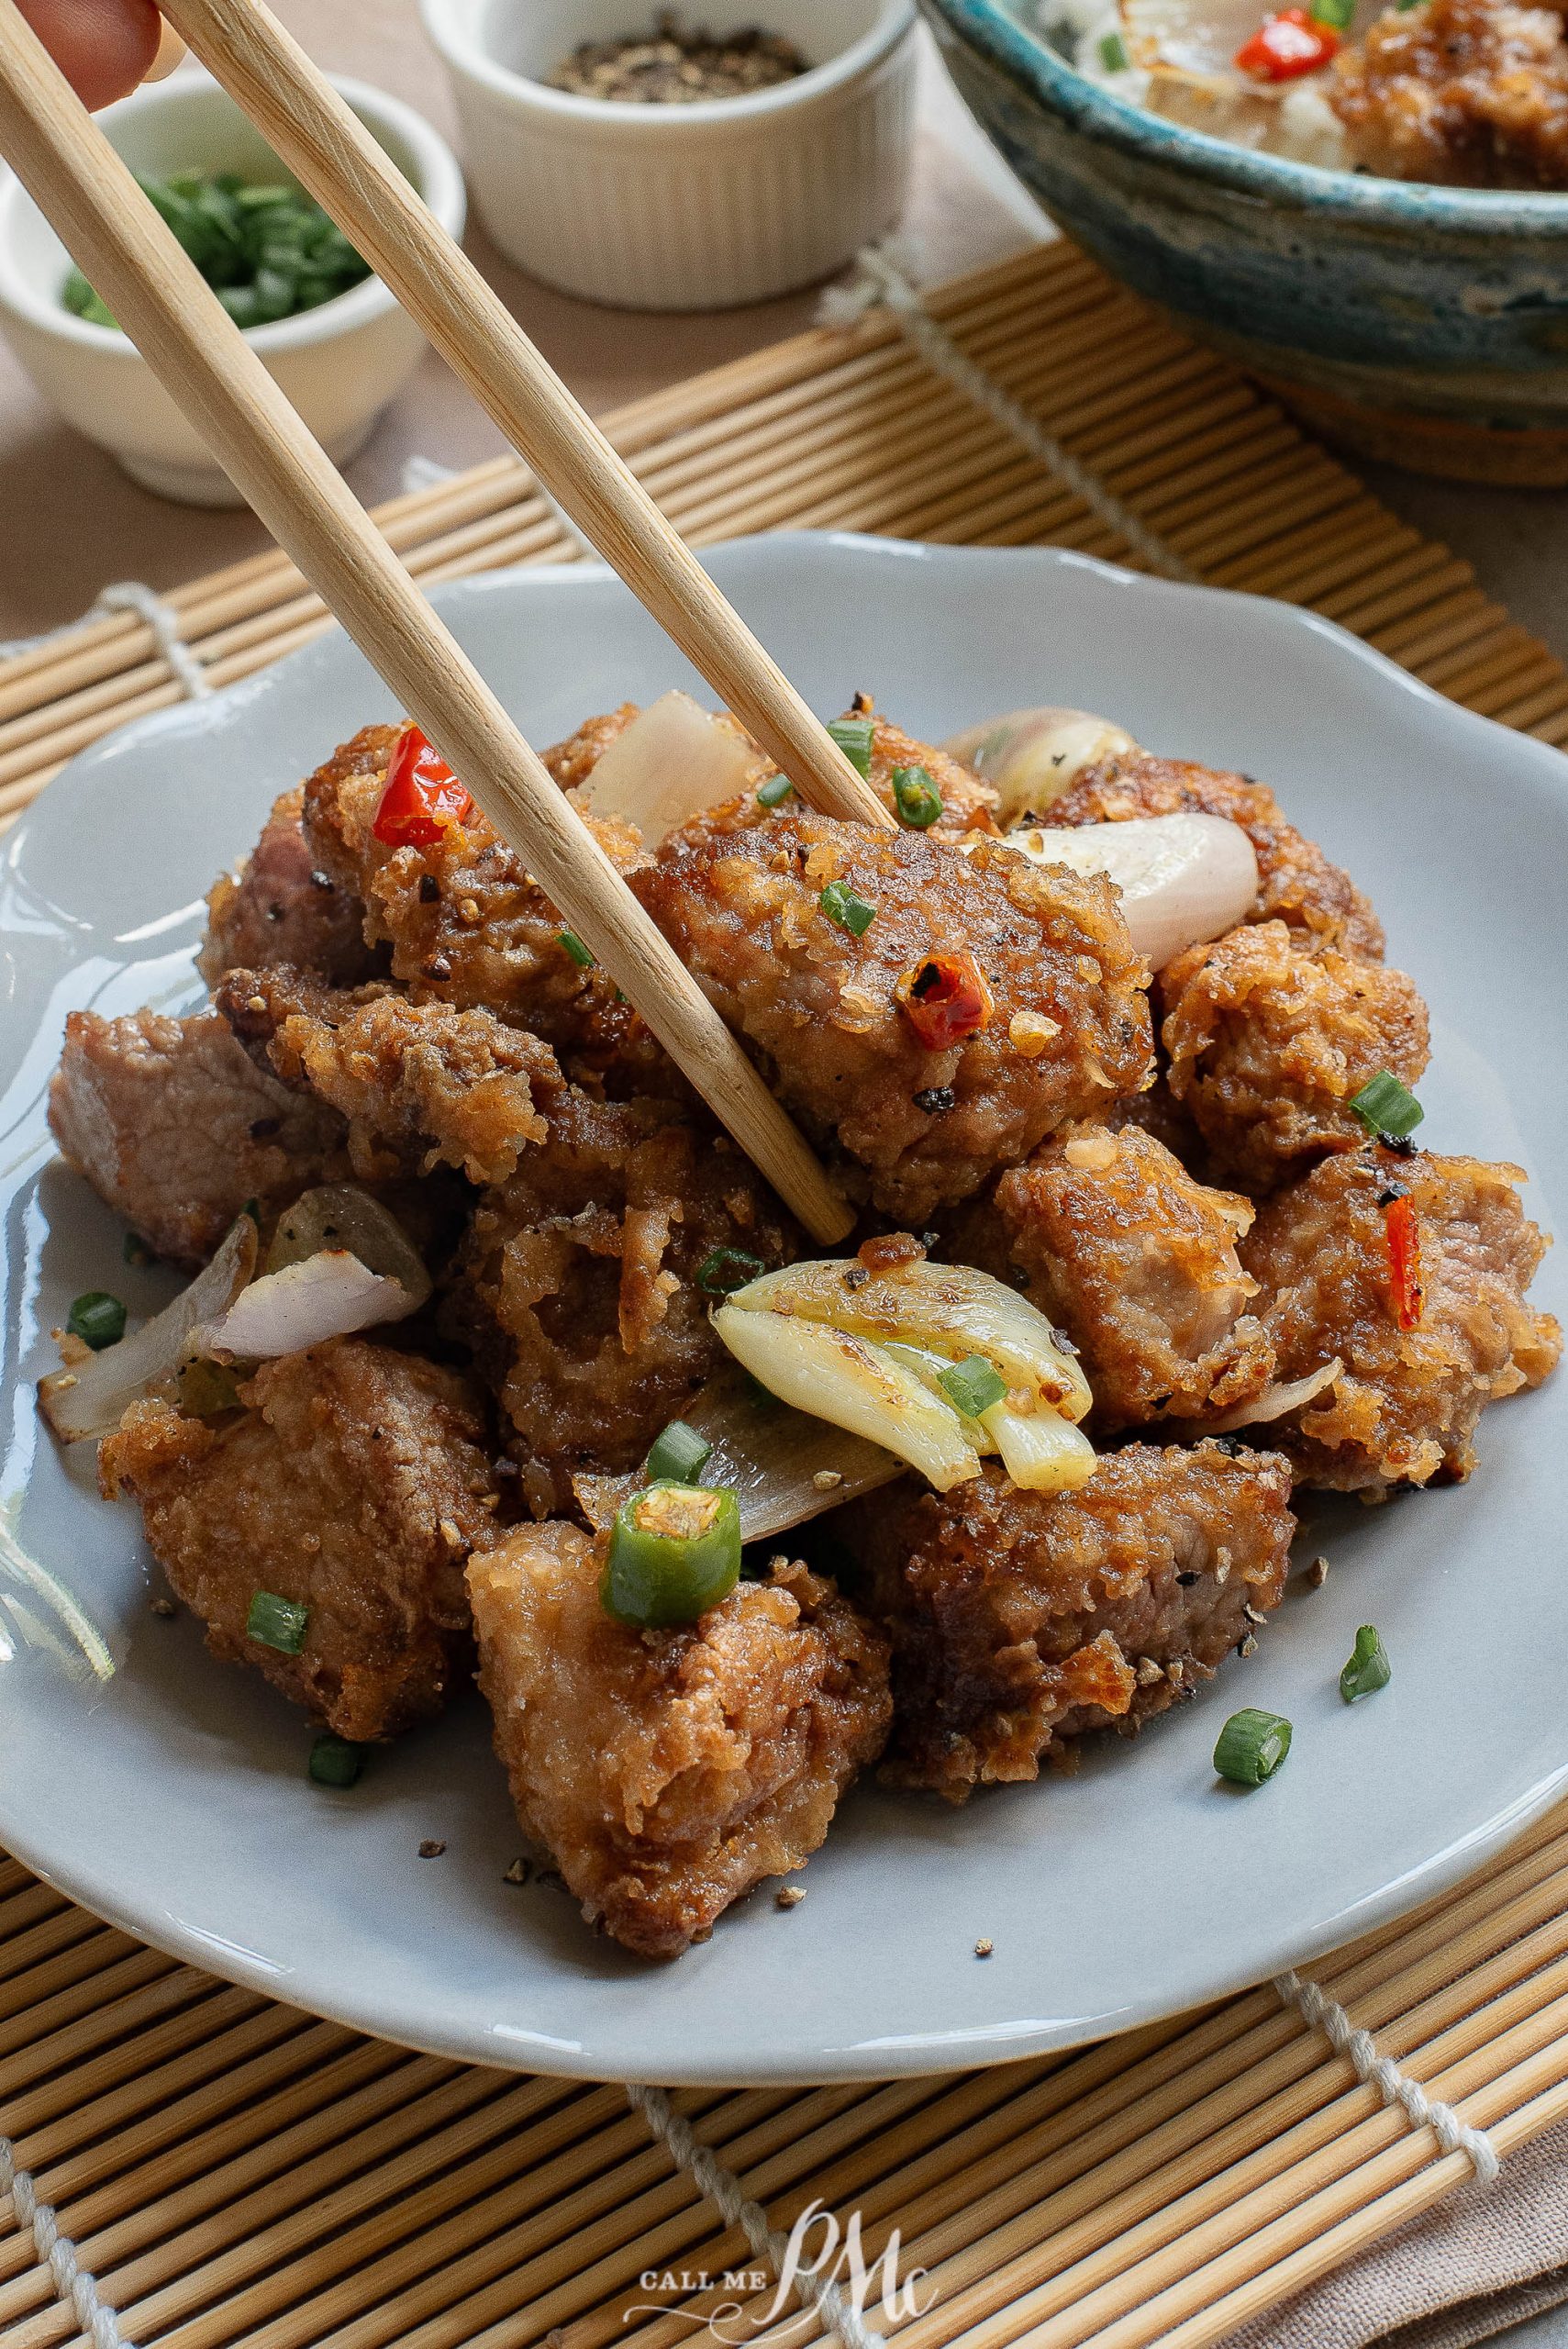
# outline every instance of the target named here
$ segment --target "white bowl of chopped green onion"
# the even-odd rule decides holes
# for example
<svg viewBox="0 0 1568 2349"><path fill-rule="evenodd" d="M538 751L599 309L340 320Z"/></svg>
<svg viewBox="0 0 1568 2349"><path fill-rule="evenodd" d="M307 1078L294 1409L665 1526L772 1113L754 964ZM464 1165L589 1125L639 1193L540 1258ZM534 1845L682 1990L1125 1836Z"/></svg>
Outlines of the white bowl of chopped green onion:
<svg viewBox="0 0 1568 2349"><path fill-rule="evenodd" d="M137 93L101 116L102 126L285 393L335 461L353 457L419 361L425 344L418 329L210 76L192 71ZM111 453L133 479L161 495L196 506L232 506L242 502L189 421L98 299L15 176L0 167L0 325L39 389L73 427ZM334 84L452 234L461 235L467 209L462 175L453 152L415 109L358 81L334 76Z"/></svg>

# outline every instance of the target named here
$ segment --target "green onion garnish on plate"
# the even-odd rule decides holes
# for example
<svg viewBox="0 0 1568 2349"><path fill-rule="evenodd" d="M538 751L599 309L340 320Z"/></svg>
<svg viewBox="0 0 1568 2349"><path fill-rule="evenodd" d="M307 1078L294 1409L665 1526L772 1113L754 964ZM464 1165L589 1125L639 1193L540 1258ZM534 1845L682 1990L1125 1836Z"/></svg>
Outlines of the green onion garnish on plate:
<svg viewBox="0 0 1568 2349"><path fill-rule="evenodd" d="M650 1484L695 1485L713 1449L711 1443L686 1422L677 1419L669 1423L657 1438L647 1457L645 1472Z"/></svg>
<svg viewBox="0 0 1568 2349"><path fill-rule="evenodd" d="M595 959L591 952L578 935L570 930L562 930L560 933L558 941L572 961L580 967L585 968L593 966Z"/></svg>
<svg viewBox="0 0 1568 2349"><path fill-rule="evenodd" d="M727 1596L739 1578L742 1556L739 1500L734 1491L657 1483L633 1495L617 1513L599 1592L605 1610L621 1621L642 1629L691 1622Z"/></svg>
<svg viewBox="0 0 1568 2349"><path fill-rule="evenodd" d="M988 1360L976 1353L938 1374L937 1383L961 1415L973 1420L1004 1398L1007 1391L1005 1380Z"/></svg>
<svg viewBox="0 0 1568 2349"><path fill-rule="evenodd" d="M1098 45L1098 53L1103 67L1108 72L1127 71L1130 60L1124 40L1119 33L1110 32L1101 37Z"/></svg>
<svg viewBox="0 0 1568 2349"><path fill-rule="evenodd" d="M318 1737L312 1745L307 1765L307 1776L317 1784L336 1787L346 1787L353 1785L361 1774L364 1757L362 1746L328 1732Z"/></svg>
<svg viewBox="0 0 1568 2349"><path fill-rule="evenodd" d="M863 779L869 777L873 737L874 721L871 718L852 717L831 721L826 729Z"/></svg>
<svg viewBox="0 0 1568 2349"><path fill-rule="evenodd" d="M1213 1765L1219 1776L1238 1785L1256 1787L1278 1771L1291 1748L1292 1726L1283 1716L1250 1707L1232 1715L1223 1726L1214 1750Z"/></svg>
<svg viewBox="0 0 1568 2349"><path fill-rule="evenodd" d="M1354 14L1355 0L1311 0L1309 13L1313 21L1341 32L1349 28Z"/></svg>
<svg viewBox="0 0 1568 2349"><path fill-rule="evenodd" d="M251 1640L284 1654L296 1655L302 1652L309 1618L308 1607L260 1589L252 1596L246 1620L246 1635Z"/></svg>
<svg viewBox="0 0 1568 2349"><path fill-rule="evenodd" d="M1400 1141L1407 1139L1422 1120L1425 1114L1419 1103L1397 1077L1385 1069L1380 1071L1351 1098L1348 1106L1372 1136L1385 1135Z"/></svg>
<svg viewBox="0 0 1568 2349"><path fill-rule="evenodd" d="M822 890L818 902L819 910L828 918L857 938L862 936L874 920L877 909L875 904L860 896L851 885L841 881L834 881Z"/></svg>
<svg viewBox="0 0 1568 2349"><path fill-rule="evenodd" d="M929 773L923 765L895 767L891 778L895 806L901 821L909 828L924 829L933 824L942 813L943 801Z"/></svg>
<svg viewBox="0 0 1568 2349"><path fill-rule="evenodd" d="M1373 1625L1362 1625L1358 1631L1352 1654L1341 1670L1339 1680L1340 1693L1346 1703L1353 1703L1388 1685L1392 1675L1390 1663L1379 1632Z"/></svg>
<svg viewBox="0 0 1568 2349"><path fill-rule="evenodd" d="M770 810L779 807L794 789L789 776L780 774L770 778L759 787L755 795L759 805Z"/></svg>
<svg viewBox="0 0 1568 2349"><path fill-rule="evenodd" d="M128 1309L119 1299L105 1292L86 1292L77 1297L70 1308L66 1326L69 1333L83 1341L95 1352L101 1351L119 1341L124 1335Z"/></svg>

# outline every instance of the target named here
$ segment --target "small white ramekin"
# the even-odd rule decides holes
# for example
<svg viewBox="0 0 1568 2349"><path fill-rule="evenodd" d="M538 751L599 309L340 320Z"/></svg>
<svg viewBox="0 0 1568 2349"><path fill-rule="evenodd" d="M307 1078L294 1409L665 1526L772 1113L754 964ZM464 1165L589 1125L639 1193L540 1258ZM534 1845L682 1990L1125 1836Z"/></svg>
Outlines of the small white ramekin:
<svg viewBox="0 0 1568 2349"><path fill-rule="evenodd" d="M913 140L916 67L914 0L745 0L728 10L687 9L721 35L731 20L757 21L799 46L812 69L791 81L743 97L665 106L606 101L555 91L541 81L583 41L617 39L652 23L655 0L420 0L425 26L452 73L477 206L495 244L525 271L551 285L603 304L644 310L716 309L764 299L827 277L895 220L905 202Z"/></svg>
<svg viewBox="0 0 1568 2349"><path fill-rule="evenodd" d="M216 507L243 503L200 437L124 334L67 314L59 298L71 262L61 243L11 173L0 166L0 326L38 388L72 426L112 454L133 479L161 495L187 504ZM373 277L313 310L248 331L247 339L334 461L343 462L355 453L421 358L424 337L379 279ZM158 177L183 169L236 171L255 181L291 177L227 95L205 72L184 72L139 91L98 117L115 147L135 170ZM450 148L414 109L361 82L333 76L338 89L455 237L463 229L466 202L462 174Z"/></svg>

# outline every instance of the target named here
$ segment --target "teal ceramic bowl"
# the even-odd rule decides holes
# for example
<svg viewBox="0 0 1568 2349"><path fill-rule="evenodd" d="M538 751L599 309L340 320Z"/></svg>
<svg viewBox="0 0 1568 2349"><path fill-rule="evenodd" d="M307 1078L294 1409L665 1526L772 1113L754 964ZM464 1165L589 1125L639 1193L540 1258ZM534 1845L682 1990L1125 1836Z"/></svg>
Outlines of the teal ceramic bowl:
<svg viewBox="0 0 1568 2349"><path fill-rule="evenodd" d="M1548 485L1568 484L1568 195L1447 189L1385 181L1260 154L1147 114L1078 74L1033 28L1033 0L921 0L961 93L1000 151L1060 224L1111 273L1269 384L1320 429L1364 454L1452 477Z"/></svg>

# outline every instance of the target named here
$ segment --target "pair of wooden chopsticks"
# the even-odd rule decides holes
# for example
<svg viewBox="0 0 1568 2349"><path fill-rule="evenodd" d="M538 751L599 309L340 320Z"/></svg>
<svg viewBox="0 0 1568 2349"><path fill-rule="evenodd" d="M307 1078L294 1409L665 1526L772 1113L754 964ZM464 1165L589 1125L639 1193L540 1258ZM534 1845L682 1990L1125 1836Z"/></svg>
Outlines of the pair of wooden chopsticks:
<svg viewBox="0 0 1568 2349"><path fill-rule="evenodd" d="M0 0L0 150L119 321L264 523L444 758L742 1147L817 1240L841 1240L853 1219L811 1151L478 673L429 606L9 0ZM892 819L609 445L388 157L259 0L167 0L162 13L404 304L555 497L814 807L880 825Z"/></svg>

